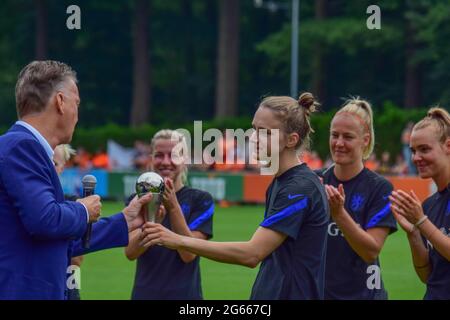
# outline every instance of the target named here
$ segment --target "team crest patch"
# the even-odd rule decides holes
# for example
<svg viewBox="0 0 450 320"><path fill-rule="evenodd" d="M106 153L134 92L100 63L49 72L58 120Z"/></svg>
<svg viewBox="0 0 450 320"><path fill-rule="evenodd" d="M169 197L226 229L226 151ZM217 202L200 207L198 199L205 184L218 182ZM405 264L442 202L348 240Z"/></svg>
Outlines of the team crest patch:
<svg viewBox="0 0 450 320"><path fill-rule="evenodd" d="M365 199L361 194L354 194L351 199L350 207L353 212L357 211L361 209Z"/></svg>

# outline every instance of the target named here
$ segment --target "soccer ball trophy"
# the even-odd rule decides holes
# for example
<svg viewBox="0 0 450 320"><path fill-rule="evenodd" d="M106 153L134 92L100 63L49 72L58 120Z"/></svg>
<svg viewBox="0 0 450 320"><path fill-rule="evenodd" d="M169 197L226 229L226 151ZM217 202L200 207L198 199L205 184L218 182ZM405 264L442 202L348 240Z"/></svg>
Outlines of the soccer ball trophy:
<svg viewBox="0 0 450 320"><path fill-rule="evenodd" d="M162 200L162 196L165 187L163 178L159 175L153 172L146 172L139 176L136 182L136 192L139 198L148 193L152 193L153 196L151 201L148 204L146 217L147 221L151 222L155 222L155 216L161 204Z"/></svg>

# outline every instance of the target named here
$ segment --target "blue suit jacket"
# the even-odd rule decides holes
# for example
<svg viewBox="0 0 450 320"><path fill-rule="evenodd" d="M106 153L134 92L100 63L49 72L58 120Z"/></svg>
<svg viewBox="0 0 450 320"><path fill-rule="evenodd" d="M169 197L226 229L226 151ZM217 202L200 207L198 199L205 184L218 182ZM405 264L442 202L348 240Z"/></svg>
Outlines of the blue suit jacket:
<svg viewBox="0 0 450 320"><path fill-rule="evenodd" d="M70 257L107 248L128 245L128 228L122 212L93 224L91 243L89 251L82 250L81 239L87 228L86 210L79 202L65 201L61 185L53 164L40 143L29 130L19 125L14 125L8 132L0 137L0 299L65 299L67 269Z"/></svg>

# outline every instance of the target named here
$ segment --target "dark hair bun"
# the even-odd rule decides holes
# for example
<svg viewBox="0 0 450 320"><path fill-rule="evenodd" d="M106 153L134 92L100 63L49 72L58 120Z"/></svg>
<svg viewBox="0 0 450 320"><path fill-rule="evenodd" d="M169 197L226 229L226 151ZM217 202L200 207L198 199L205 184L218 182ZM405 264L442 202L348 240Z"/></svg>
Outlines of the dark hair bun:
<svg viewBox="0 0 450 320"><path fill-rule="evenodd" d="M311 93L307 92L301 94L298 100L298 103L299 105L307 110L308 115L316 111L317 111L319 104Z"/></svg>

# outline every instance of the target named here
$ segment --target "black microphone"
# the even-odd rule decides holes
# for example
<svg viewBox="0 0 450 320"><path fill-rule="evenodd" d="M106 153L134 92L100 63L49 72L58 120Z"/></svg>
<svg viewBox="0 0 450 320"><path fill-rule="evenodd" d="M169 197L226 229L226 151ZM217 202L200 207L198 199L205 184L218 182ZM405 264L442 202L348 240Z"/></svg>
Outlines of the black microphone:
<svg viewBox="0 0 450 320"><path fill-rule="evenodd" d="M93 195L97 181L97 179L92 175L86 175L82 178L83 194L83 198L86 197ZM89 222L87 228L86 232L83 237L82 242L83 248L85 249L89 249L90 247L90 241L92 229L92 222Z"/></svg>

